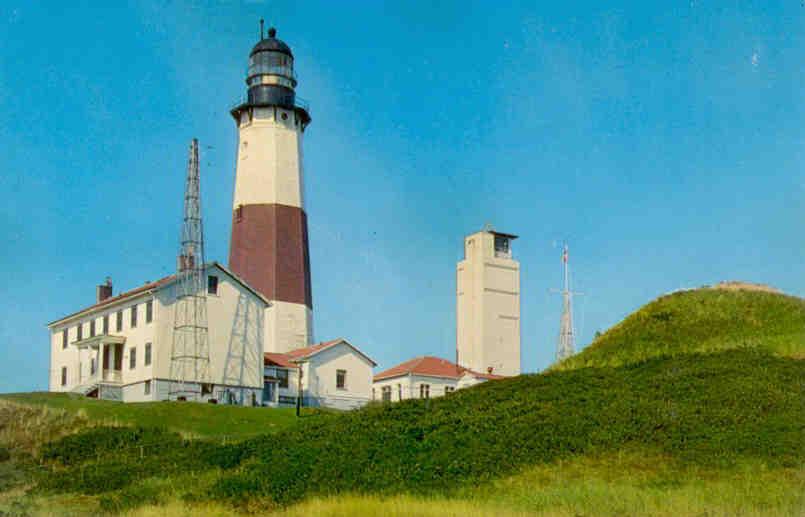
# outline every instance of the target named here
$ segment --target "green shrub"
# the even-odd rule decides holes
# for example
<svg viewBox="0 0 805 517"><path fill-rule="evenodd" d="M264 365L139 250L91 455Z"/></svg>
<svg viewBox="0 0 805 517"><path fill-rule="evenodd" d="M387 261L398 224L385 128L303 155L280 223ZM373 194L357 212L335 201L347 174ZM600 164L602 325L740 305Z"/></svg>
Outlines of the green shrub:
<svg viewBox="0 0 805 517"><path fill-rule="evenodd" d="M133 486L130 486L115 492L102 495L99 500L99 506L103 511L116 514L146 504L158 504L160 501L160 492L158 488L152 485L141 484Z"/></svg>

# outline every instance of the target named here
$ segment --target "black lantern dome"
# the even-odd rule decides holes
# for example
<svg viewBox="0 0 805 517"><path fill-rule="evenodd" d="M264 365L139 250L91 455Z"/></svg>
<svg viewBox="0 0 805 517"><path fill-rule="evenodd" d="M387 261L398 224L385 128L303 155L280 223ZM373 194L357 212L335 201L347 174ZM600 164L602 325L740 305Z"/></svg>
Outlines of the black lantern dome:
<svg viewBox="0 0 805 517"><path fill-rule="evenodd" d="M303 128L310 122L310 118L307 107L296 98L295 91L297 81L294 69L294 58L290 47L284 42L276 38L276 29L270 27L267 38L262 36L262 19L261 21L261 39L253 48L249 55L248 70L246 75L247 97L236 105L231 111L232 116L241 124L241 113L247 110L252 114L252 108L276 107L291 110L296 113L297 117Z"/></svg>

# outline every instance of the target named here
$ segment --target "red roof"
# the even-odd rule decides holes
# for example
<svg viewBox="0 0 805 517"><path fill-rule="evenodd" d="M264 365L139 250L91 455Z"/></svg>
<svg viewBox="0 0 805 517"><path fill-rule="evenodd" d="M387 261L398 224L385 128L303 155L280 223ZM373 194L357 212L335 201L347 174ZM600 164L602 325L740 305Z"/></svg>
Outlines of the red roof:
<svg viewBox="0 0 805 517"><path fill-rule="evenodd" d="M159 287L173 281L176 275L169 275L156 281L147 283L141 286L104 300L74 313L70 314L51 323L49 325L71 318L85 312L88 312L101 307L112 304Z"/></svg>
<svg viewBox="0 0 805 517"><path fill-rule="evenodd" d="M466 374L470 374L475 377L489 380L502 379L504 376L479 373L441 358L430 356L423 356L412 359L382 372L374 376L374 381L410 374L457 379Z"/></svg>
<svg viewBox="0 0 805 517"><path fill-rule="evenodd" d="M454 379L458 379L464 372L469 370L456 364L441 358L429 356L423 356L412 359L382 372L374 376L374 380L379 380L403 375L412 374L424 375L438 377L444 377Z"/></svg>
<svg viewBox="0 0 805 517"><path fill-rule="evenodd" d="M340 338L339 339L323 342L313 345L289 351L287 355L295 359L301 359L309 357L329 347L346 340Z"/></svg>
<svg viewBox="0 0 805 517"><path fill-rule="evenodd" d="M299 361L306 359L320 352L338 344L343 343L347 345L369 361L373 366L377 366L375 362L343 338L323 342L310 346L297 349L284 353L264 353L264 364L272 363L281 366L292 368L296 368Z"/></svg>
<svg viewBox="0 0 805 517"><path fill-rule="evenodd" d="M296 368L299 366L291 362L291 358L288 354L280 353L264 353L264 365L274 365L287 368Z"/></svg>
<svg viewBox="0 0 805 517"><path fill-rule="evenodd" d="M176 279L176 275L172 274L153 282L149 282L141 286L109 298L49 323L48 326L55 324L79 315L116 302L159 288L172 282ZM249 290L266 303L268 302L263 295L256 291L243 280L221 264L217 262L206 263L204 267L217 267Z"/></svg>

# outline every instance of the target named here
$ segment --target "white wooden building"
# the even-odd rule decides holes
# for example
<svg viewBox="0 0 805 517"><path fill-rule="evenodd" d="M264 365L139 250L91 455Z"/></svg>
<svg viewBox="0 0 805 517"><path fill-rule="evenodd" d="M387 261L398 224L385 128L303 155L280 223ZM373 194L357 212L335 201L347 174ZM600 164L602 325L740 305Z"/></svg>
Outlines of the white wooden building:
<svg viewBox="0 0 805 517"><path fill-rule="evenodd" d="M265 405L275 406L294 405L301 387L303 405L307 407L324 407L340 409L354 409L362 406L371 400L372 380L372 369L376 366L375 362L345 339L341 338L298 349L285 353L265 353L265 360L263 401Z"/></svg>
<svg viewBox="0 0 805 517"><path fill-rule="evenodd" d="M374 376L372 392L372 399L385 402L396 401L414 398L430 398L444 396L456 390L503 377L498 375L486 374L473 371L441 358L429 356L423 356L412 359L382 372Z"/></svg>
<svg viewBox="0 0 805 517"><path fill-rule="evenodd" d="M111 400L144 401L167 399L170 389L170 374L177 278L172 275L115 296L111 296L111 285L100 286L96 304L49 323L51 354L50 391L74 392ZM207 300L210 382L199 387L204 399L245 404L259 404L263 386L261 362L267 300L220 264L215 262L204 267L207 278ZM245 332L236 330L243 315L250 313L256 317L249 318Z"/></svg>

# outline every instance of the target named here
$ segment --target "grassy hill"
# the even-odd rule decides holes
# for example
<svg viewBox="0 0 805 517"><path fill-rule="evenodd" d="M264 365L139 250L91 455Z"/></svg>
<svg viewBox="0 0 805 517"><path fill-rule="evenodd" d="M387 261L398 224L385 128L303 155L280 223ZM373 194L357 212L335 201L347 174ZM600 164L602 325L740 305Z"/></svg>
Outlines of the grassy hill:
<svg viewBox="0 0 805 517"><path fill-rule="evenodd" d="M291 423L274 411L164 403L107 407L62 397L16 396L18 401L83 409L78 420L70 410L44 421L43 444L31 455L30 494L12 501L31 514L38 508L70 508L65 513L129 512L133 515L223 515L236 510L276 515L531 515L568 516L671 515L799 515L805 506L805 401L802 382L805 377L805 307L802 300L773 293L702 290L672 294L654 301L602 336L586 351L550 372L491 382L437 399L373 405L359 411L340 414L315 414ZM35 413L22 417L0 411L0 487L3 483L2 445L9 442L6 430L25 420L38 421ZM91 412L96 423L118 412L114 420L165 424L157 428L119 428L84 424ZM187 439L187 433L219 438L239 418L243 440L223 445L216 439ZM185 416L196 411L211 422L193 421ZM14 508L0 497L0 513Z"/></svg>
<svg viewBox="0 0 805 517"><path fill-rule="evenodd" d="M97 429L65 438L49 446L43 456L56 467L40 481L42 490L102 495L110 508L120 508L156 497L148 479L214 471L215 477L196 482L186 496L195 501L219 501L240 506L255 501L266 507L286 506L310 496L325 497L345 493L451 495L542 465L586 457L607 456L629 449L644 457L660 457L683 470L691 466L713 469L731 469L748 460L763 469L797 470L805 459L801 383L805 375L805 362L748 350L737 350L716 353L652 359L638 365L580 369L525 376L487 384L430 401L412 400L324 418L310 418L285 431L225 447L182 440L176 435L131 431L121 439L119 430ZM148 444L157 439L166 446L143 451L136 447L138 440Z"/></svg>
<svg viewBox="0 0 805 517"><path fill-rule="evenodd" d="M590 366L613 366L638 362L654 357L741 348L762 349L778 355L805 358L805 300L777 293L748 290L732 290L712 288L704 288L665 295L649 303L600 336L581 352L558 365L558 370Z"/></svg>

